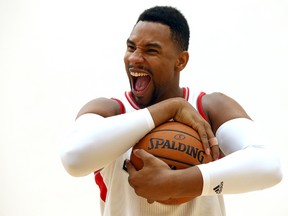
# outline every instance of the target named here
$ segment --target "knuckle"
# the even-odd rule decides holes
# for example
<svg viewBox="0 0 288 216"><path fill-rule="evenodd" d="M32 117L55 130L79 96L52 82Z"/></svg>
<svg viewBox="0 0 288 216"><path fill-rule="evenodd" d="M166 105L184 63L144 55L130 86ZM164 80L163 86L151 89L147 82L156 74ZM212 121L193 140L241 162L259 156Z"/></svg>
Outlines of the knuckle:
<svg viewBox="0 0 288 216"><path fill-rule="evenodd" d="M198 131L200 134L201 130L202 132L204 128L203 127L199 122L195 122L192 124L194 129Z"/></svg>
<svg viewBox="0 0 288 216"><path fill-rule="evenodd" d="M141 196L141 193L139 192L140 191L134 188L134 190L136 194L136 195Z"/></svg>
<svg viewBox="0 0 288 216"><path fill-rule="evenodd" d="M206 121L205 120L203 124L206 129L211 129L211 125Z"/></svg>
<svg viewBox="0 0 288 216"><path fill-rule="evenodd" d="M131 175L128 177L128 181L131 186L134 186L135 185L135 181L133 177Z"/></svg>

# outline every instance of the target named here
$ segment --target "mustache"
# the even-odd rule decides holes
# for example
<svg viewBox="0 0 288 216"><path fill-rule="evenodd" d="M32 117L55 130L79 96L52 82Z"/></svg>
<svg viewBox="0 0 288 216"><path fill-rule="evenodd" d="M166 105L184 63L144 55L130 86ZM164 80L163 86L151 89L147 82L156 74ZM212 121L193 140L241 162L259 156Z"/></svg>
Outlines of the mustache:
<svg viewBox="0 0 288 216"><path fill-rule="evenodd" d="M142 65L138 65L130 64L128 66L129 71L131 69L135 70L139 70L148 72L149 74L150 70L148 68Z"/></svg>

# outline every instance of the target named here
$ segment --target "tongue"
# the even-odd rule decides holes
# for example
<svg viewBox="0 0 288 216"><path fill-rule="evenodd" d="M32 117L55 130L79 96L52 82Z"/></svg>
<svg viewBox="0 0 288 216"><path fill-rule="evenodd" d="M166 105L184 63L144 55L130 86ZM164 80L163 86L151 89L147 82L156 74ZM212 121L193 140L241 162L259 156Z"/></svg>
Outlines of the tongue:
<svg viewBox="0 0 288 216"><path fill-rule="evenodd" d="M148 76L141 76L143 77L138 77L135 83L135 89L138 91L143 91L148 85L150 81L150 77Z"/></svg>

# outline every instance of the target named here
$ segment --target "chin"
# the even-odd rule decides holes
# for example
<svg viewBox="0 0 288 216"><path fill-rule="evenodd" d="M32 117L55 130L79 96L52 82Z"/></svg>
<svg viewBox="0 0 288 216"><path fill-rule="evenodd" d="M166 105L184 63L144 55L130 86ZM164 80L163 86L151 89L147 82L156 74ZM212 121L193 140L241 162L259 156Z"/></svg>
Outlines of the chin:
<svg viewBox="0 0 288 216"><path fill-rule="evenodd" d="M137 104L142 108L144 108L150 105L151 105L151 100L148 99L143 96L136 96L136 95L132 93L134 99Z"/></svg>

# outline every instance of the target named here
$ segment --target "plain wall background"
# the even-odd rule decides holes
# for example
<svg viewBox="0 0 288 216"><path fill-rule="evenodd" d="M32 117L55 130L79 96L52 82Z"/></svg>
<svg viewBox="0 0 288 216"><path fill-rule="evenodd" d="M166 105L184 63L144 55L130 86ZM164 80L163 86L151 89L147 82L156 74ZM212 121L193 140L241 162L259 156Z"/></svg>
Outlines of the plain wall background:
<svg viewBox="0 0 288 216"><path fill-rule="evenodd" d="M129 88L124 69L123 58L127 38L139 14L146 8L156 5L172 5L181 10L187 18L191 28L190 61L187 67L182 73L182 85L190 84L207 92L220 91L236 99L265 131L264 135L272 138L271 145L280 156L283 162L284 178L281 183L270 189L246 194L226 196L227 214L233 216L271 215L280 216L287 215L288 207L285 197L288 193L287 180L287 136L288 106L287 102L288 42L288 2L284 0L255 0L233 1L229 0L181 1L138 1L126 0L122 1L62 0L0 0L0 161L0 216L99 215L99 192L93 181L93 175L77 178L69 176L62 167L58 153L62 136L72 123L79 109L88 101L99 96L113 96L114 91L122 91Z"/></svg>

